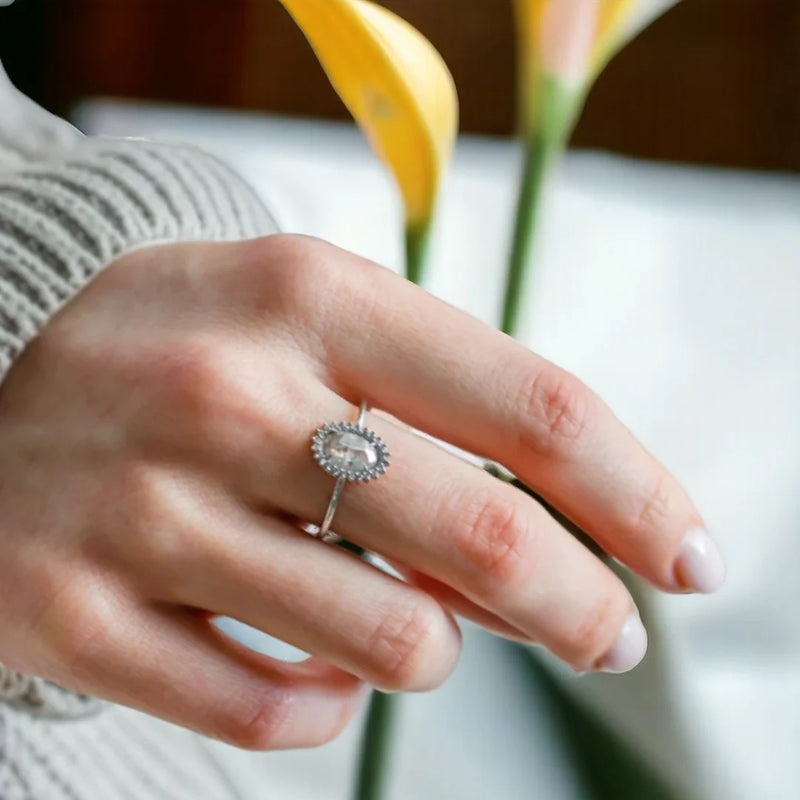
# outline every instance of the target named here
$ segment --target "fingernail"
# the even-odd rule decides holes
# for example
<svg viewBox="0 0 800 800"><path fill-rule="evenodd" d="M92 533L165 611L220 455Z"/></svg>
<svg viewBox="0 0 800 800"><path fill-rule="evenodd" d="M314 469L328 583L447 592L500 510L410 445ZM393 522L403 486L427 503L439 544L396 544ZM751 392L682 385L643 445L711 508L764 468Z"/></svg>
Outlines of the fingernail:
<svg viewBox="0 0 800 800"><path fill-rule="evenodd" d="M638 613L634 611L627 618L616 642L604 657L598 662L597 669L608 673L623 673L632 669L642 661L646 652L648 639L646 631Z"/></svg>
<svg viewBox="0 0 800 800"><path fill-rule="evenodd" d="M713 593L721 587L725 580L726 570L723 558L717 546L704 529L698 527L690 530L684 538L674 569L675 578L679 586L684 590L705 593Z"/></svg>

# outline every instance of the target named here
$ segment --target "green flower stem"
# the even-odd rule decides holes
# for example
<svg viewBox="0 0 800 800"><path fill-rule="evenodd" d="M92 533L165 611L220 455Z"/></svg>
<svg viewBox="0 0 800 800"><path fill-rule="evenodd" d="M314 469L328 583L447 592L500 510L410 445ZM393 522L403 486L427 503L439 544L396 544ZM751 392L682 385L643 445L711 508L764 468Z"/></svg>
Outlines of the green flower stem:
<svg viewBox="0 0 800 800"><path fill-rule="evenodd" d="M527 138L524 167L518 200L512 248L507 276L501 330L514 337L518 332L521 307L525 287L530 279L529 275L546 178L552 163L562 154L584 96L582 92L567 86L551 77L544 76L538 89L538 114Z"/></svg>
<svg viewBox="0 0 800 800"><path fill-rule="evenodd" d="M406 256L406 275L407 279L418 285L422 284L429 251L431 227L430 223L408 225L405 232Z"/></svg>
<svg viewBox="0 0 800 800"><path fill-rule="evenodd" d="M394 724L399 703L399 695L390 695L374 690L371 695L367 717L362 740L355 796L355 800L381 800L385 796L388 778ZM419 225L408 225L406 229L406 277L417 285L422 283L429 252L431 223L427 222Z"/></svg>
<svg viewBox="0 0 800 800"><path fill-rule="evenodd" d="M545 176L551 155L550 151L542 137L536 136L529 141L526 151L524 170L517 208L512 248L507 277L501 330L513 337L518 330L521 301L531 257L535 233L537 226Z"/></svg>
<svg viewBox="0 0 800 800"><path fill-rule="evenodd" d="M361 755L355 800L378 800L385 796L388 774L388 763L390 759L392 739L397 708L398 695L388 695L376 690L372 692L361 748Z"/></svg>

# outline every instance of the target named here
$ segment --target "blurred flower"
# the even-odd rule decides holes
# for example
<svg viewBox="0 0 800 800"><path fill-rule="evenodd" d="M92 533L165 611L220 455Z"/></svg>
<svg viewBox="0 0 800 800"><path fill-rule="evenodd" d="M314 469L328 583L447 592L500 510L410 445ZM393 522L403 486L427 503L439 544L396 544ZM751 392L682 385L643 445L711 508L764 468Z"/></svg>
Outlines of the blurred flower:
<svg viewBox="0 0 800 800"><path fill-rule="evenodd" d="M367 137L374 151L393 173L401 191L405 207L408 253L408 277L416 282L420 279L429 233L442 175L452 153L458 125L458 100L452 77L439 54L426 38L400 17L367 0L281 0L308 39L333 86Z"/></svg>
<svg viewBox="0 0 800 800"><path fill-rule="evenodd" d="M606 10L602 15L592 61L592 80L598 74L615 54L647 26L671 7L677 4L680 0L617 0L607 5L617 7Z"/></svg>
<svg viewBox="0 0 800 800"><path fill-rule="evenodd" d="M514 0L518 36L519 88L519 127L527 147L504 303L502 329L513 336L517 331L522 291L527 275L545 175L550 165L562 152L582 109L585 98L595 79L613 56L653 20L680 0Z"/></svg>
<svg viewBox="0 0 800 800"><path fill-rule="evenodd" d="M518 32L520 85L523 114L523 125L536 117L540 83L548 78L554 78L564 85L579 91L587 88L614 55L652 21L679 0L514 0Z"/></svg>

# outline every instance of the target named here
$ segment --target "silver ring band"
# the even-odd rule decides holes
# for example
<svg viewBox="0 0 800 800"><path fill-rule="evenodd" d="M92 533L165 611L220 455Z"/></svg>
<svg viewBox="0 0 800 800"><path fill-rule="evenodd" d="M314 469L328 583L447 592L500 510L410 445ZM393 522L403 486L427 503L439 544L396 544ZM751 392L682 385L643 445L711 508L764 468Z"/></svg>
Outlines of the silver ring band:
<svg viewBox="0 0 800 800"><path fill-rule="evenodd" d="M343 539L330 529L346 482L365 482L375 479L385 472L391 462L388 449L379 436L364 426L369 403L362 401L355 423L345 422L331 423L323 426L316 431L312 440L312 452L318 464L327 472L336 478L336 483L324 517L316 537L326 543L336 543Z"/></svg>

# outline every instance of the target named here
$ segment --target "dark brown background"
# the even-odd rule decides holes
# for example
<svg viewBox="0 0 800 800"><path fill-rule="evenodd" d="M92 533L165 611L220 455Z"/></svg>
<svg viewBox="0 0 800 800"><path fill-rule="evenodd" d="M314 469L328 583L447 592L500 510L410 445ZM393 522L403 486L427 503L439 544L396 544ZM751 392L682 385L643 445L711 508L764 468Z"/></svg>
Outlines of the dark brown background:
<svg viewBox="0 0 800 800"><path fill-rule="evenodd" d="M302 37L276 0L22 0L0 13L0 45L13 55L0 51L48 106L63 113L79 97L93 93L336 117L346 114ZM751 167L800 170L800 3L796 0L684 0L624 51L605 72L592 95L575 139L576 143L650 157ZM383 0L384 5L400 13L432 39L450 65L460 90L463 130L505 134L513 130L514 46L510 0Z"/></svg>

